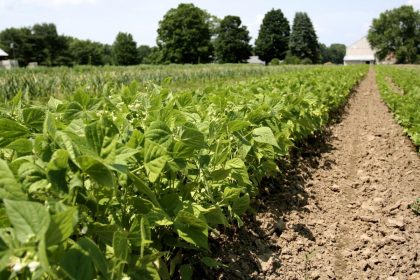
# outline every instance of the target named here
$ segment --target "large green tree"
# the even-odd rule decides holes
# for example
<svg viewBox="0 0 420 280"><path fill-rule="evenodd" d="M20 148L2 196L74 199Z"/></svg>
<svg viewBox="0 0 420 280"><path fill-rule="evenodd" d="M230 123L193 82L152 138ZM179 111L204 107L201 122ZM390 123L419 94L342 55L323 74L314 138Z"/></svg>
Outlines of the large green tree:
<svg viewBox="0 0 420 280"><path fill-rule="evenodd" d="M31 40L31 28L8 28L0 32L0 48L7 52L9 54L9 58L18 60L19 65L27 65L29 62L34 61L33 40Z"/></svg>
<svg viewBox="0 0 420 280"><path fill-rule="evenodd" d="M248 59L251 54L252 47L249 43L250 39L249 33L246 26L242 26L241 20L238 16L234 16L228 15L220 22L220 26L217 30L217 37L214 42L216 59L222 63L237 63L244 62Z"/></svg>
<svg viewBox="0 0 420 280"><path fill-rule="evenodd" d="M368 33L368 39L371 45L376 51L377 57L382 60L389 54L395 54L398 63L413 63L420 60L420 12L411 6L402 6L402 7L387 11L380 14L379 18L374 19Z"/></svg>
<svg viewBox="0 0 420 280"><path fill-rule="evenodd" d="M181 4L176 8L170 9L159 23L157 44L161 52L161 57L163 62L178 63L203 63L211 61L212 50L211 35L208 18L208 14L204 11L192 4Z"/></svg>
<svg viewBox="0 0 420 280"><path fill-rule="evenodd" d="M120 65L133 65L138 64L138 58L137 45L133 38L131 34L119 32L117 35L112 47L112 50L115 64Z"/></svg>
<svg viewBox="0 0 420 280"><path fill-rule="evenodd" d="M81 40L72 38L69 39L70 43L70 52L73 58L74 64L81 65L104 65L104 45L97 42L93 42L89 40Z"/></svg>
<svg viewBox="0 0 420 280"><path fill-rule="evenodd" d="M255 43L255 51L256 55L258 55L260 59L264 61L268 64L272 59L276 58L281 60L284 59L288 50L290 30L289 22L280 9L273 9L266 13L261 24L258 37Z"/></svg>
<svg viewBox="0 0 420 280"><path fill-rule="evenodd" d="M308 15L304 12L297 12L294 19L293 23L292 30L290 37L290 51L292 55L297 57L302 60L303 59L310 59L314 63L318 63L320 59L320 47L318 42L316 33L312 23Z"/></svg>
<svg viewBox="0 0 420 280"><path fill-rule="evenodd" d="M336 44L331 44L328 48L325 44L320 44L321 60L322 63L330 62L336 64L343 64L343 60L346 52L346 46L343 44L334 43Z"/></svg>

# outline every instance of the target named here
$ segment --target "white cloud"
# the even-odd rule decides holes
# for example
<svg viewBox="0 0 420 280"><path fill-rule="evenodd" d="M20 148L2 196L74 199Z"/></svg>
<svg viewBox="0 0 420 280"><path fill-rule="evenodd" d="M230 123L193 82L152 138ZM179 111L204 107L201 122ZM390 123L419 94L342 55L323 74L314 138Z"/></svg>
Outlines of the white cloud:
<svg viewBox="0 0 420 280"><path fill-rule="evenodd" d="M89 4L93 4L97 3L97 0L23 0L24 3L31 4L36 4L48 7L55 7L69 5L74 5Z"/></svg>
<svg viewBox="0 0 420 280"><path fill-rule="evenodd" d="M418 9L420 9L420 0L408 0L408 3L406 4L411 5L415 8Z"/></svg>

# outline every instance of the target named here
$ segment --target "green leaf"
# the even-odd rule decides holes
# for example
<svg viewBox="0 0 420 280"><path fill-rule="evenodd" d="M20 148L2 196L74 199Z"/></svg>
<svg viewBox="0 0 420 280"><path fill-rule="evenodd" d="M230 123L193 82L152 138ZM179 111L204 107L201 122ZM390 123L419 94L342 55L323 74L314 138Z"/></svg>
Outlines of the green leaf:
<svg viewBox="0 0 420 280"><path fill-rule="evenodd" d="M66 252L64 256L60 259L60 267L64 272L63 279L67 279L69 278L73 280L90 280L94 279L94 272L91 258L84 252L83 252L81 248L74 246Z"/></svg>
<svg viewBox="0 0 420 280"><path fill-rule="evenodd" d="M81 238L77 243L82 249L86 251L93 262L95 266L102 275L104 277L109 280L108 273L108 265L104 255L103 254L99 248L91 239L87 238Z"/></svg>
<svg viewBox="0 0 420 280"><path fill-rule="evenodd" d="M48 229L50 222L50 216L47 209L42 204L34 202L24 201L15 201L7 199L4 199L4 203L6 210L7 215L13 227L15 232L18 239L23 243L27 242L31 238L35 237L39 240L43 238Z"/></svg>
<svg viewBox="0 0 420 280"><path fill-rule="evenodd" d="M249 208L250 202L250 198L248 193L246 193L246 194L234 200L233 203L232 208L235 213L239 216L243 214Z"/></svg>
<svg viewBox="0 0 420 280"><path fill-rule="evenodd" d="M150 182L155 182L159 177L169 158L164 148L158 144L146 139L145 144L145 150L144 163Z"/></svg>
<svg viewBox="0 0 420 280"><path fill-rule="evenodd" d="M208 267L211 268L217 268L221 266L222 264L214 259L214 258L207 257L203 257L201 261L203 263Z"/></svg>
<svg viewBox="0 0 420 280"><path fill-rule="evenodd" d="M163 146L167 147L171 144L172 140L172 133L166 123L159 121L153 121L149 126L145 132L144 137L145 135L145 139L152 141Z"/></svg>
<svg viewBox="0 0 420 280"><path fill-rule="evenodd" d="M55 136L56 130L56 126L54 117L51 113L47 113L43 124L43 134L45 135L49 135L53 137Z"/></svg>
<svg viewBox="0 0 420 280"><path fill-rule="evenodd" d="M129 259L128 258L130 250L130 246L127 234L119 231L118 231L114 233L113 238L113 242L114 256L118 259L125 262Z"/></svg>
<svg viewBox="0 0 420 280"><path fill-rule="evenodd" d="M86 173L94 180L99 184L108 187L113 187L115 183L115 179L113 174L107 167L107 166L100 161L92 157L88 156L82 156L77 158L78 163L79 163L82 170Z"/></svg>
<svg viewBox="0 0 420 280"><path fill-rule="evenodd" d="M199 130L188 127L183 127L183 132L181 136L181 141L187 145L196 149L204 148L207 147L204 136L204 134L199 131Z"/></svg>
<svg viewBox="0 0 420 280"><path fill-rule="evenodd" d="M193 273L193 269L191 265L187 264L183 264L185 265L181 265L180 270L181 279L184 280L191 280L192 278Z"/></svg>
<svg viewBox="0 0 420 280"><path fill-rule="evenodd" d="M45 111L39 108L26 108L22 110L22 114L24 122L26 125L32 128L38 129L42 129L45 117Z"/></svg>
<svg viewBox="0 0 420 280"><path fill-rule="evenodd" d="M234 121L229 121L228 126L230 133L236 132L244 129L250 126L251 124L250 122L241 120L232 120Z"/></svg>
<svg viewBox="0 0 420 280"><path fill-rule="evenodd" d="M138 190L138 191L147 196L150 200L155 206L159 206L159 204L155 195L153 191L138 177L132 173L130 171L129 175L130 179L134 182L133 183Z"/></svg>
<svg viewBox="0 0 420 280"><path fill-rule="evenodd" d="M17 122L13 120L2 118L0 118L0 146L2 145L6 145L14 140L14 139L27 136L30 132L27 128Z"/></svg>
<svg viewBox="0 0 420 280"><path fill-rule="evenodd" d="M191 213L184 210L180 210L175 218L174 225L175 229L179 236L186 241L199 247L206 249L208 249L208 228L207 223L203 220L195 216Z"/></svg>
<svg viewBox="0 0 420 280"><path fill-rule="evenodd" d="M74 227L77 223L78 219L77 214L77 209L73 207L63 211L51 216L51 220L46 236L46 242L47 246L49 246L60 243L64 241L72 235Z"/></svg>
<svg viewBox="0 0 420 280"><path fill-rule="evenodd" d="M17 181L14 175L7 164L4 160L0 159L0 198L3 199L7 198L17 200L24 200L27 198L20 185Z"/></svg>
<svg viewBox="0 0 420 280"><path fill-rule="evenodd" d="M252 132L252 134L254 141L261 143L268 144L275 147L279 148L278 144L274 135L272 131L269 127L258 127L260 128L255 128Z"/></svg>
<svg viewBox="0 0 420 280"><path fill-rule="evenodd" d="M27 139L23 138L20 138L16 140L7 145L6 148L12 149L17 152L19 156L30 154L32 153L33 146L31 141Z"/></svg>
<svg viewBox="0 0 420 280"><path fill-rule="evenodd" d="M65 169L68 167L68 163L69 155L67 151L62 149L57 149L53 154L50 161L47 165L47 170L52 170L56 171Z"/></svg>

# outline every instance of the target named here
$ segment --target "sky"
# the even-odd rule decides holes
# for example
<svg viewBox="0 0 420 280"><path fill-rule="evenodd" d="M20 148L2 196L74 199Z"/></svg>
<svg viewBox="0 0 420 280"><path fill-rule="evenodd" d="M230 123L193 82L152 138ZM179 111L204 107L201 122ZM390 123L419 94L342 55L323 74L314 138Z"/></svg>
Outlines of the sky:
<svg viewBox="0 0 420 280"><path fill-rule="evenodd" d="M168 0L143 1L139 0L119 0L115 1L107 0L0 0L0 31L10 27L18 27L31 26L37 23L54 23L57 27L58 33L76 37L80 39L88 39L103 43L112 44L118 32L127 32L132 34L138 45L156 45L156 39L158 24L168 10L177 7L179 3L192 3L197 6L220 18L229 15L235 15L240 17L244 25L248 27L253 43L258 34L259 27L266 12L272 9L281 9L292 25L294 14L298 12L306 12L312 20L320 42L329 45L333 43L342 43L348 45L366 35L373 18L377 18L381 12L408 4L420 10L420 0L354 0L350 1L334 0L259 0L189 0L184 1Z"/></svg>

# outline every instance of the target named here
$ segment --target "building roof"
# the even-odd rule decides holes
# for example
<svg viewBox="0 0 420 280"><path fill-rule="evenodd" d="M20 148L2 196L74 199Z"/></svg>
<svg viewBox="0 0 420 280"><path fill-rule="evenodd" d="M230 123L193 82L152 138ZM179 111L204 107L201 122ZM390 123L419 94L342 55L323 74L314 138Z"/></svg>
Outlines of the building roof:
<svg viewBox="0 0 420 280"><path fill-rule="evenodd" d="M359 40L346 48L346 54L344 58L345 61L356 60L375 60L375 53L373 49L371 47L367 39L367 37L364 37Z"/></svg>
<svg viewBox="0 0 420 280"><path fill-rule="evenodd" d="M253 64L265 64L264 61L260 60L258 56L250 56L250 57L247 61L248 63Z"/></svg>
<svg viewBox="0 0 420 280"><path fill-rule="evenodd" d="M8 54L4 51L1 49L0 50L0 56L8 56Z"/></svg>

